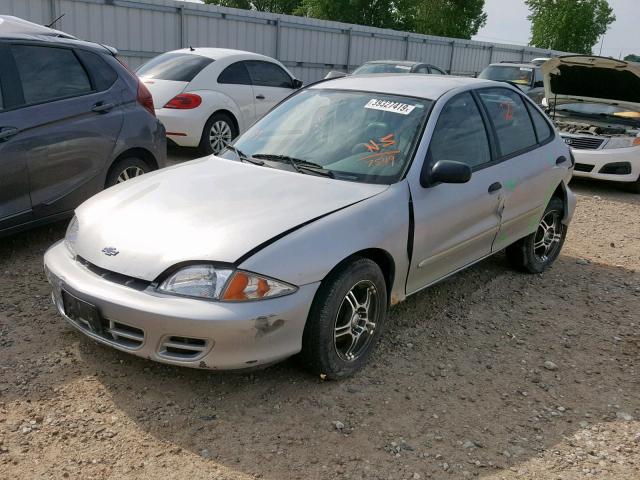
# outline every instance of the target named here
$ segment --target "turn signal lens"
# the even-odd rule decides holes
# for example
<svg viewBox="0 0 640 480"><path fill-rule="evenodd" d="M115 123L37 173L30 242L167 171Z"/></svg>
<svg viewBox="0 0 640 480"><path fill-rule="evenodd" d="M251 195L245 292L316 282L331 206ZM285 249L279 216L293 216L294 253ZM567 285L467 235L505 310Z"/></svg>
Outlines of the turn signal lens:
<svg viewBox="0 0 640 480"><path fill-rule="evenodd" d="M194 109L200 106L202 102L202 98L198 95L194 94L184 93L176 96L167 103L163 108L178 109Z"/></svg>
<svg viewBox="0 0 640 480"><path fill-rule="evenodd" d="M640 146L640 136L639 136L635 138L633 142L633 146Z"/></svg>
<svg viewBox="0 0 640 480"><path fill-rule="evenodd" d="M291 285L268 278L246 272L236 271L229 282L220 300L235 302L257 300L282 296L292 293L296 291L296 287Z"/></svg>

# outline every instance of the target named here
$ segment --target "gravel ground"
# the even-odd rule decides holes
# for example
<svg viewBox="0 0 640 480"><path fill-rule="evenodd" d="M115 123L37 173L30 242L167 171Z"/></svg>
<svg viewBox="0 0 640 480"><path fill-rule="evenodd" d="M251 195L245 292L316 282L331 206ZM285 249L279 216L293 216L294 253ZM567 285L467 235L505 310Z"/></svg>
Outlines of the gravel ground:
<svg viewBox="0 0 640 480"><path fill-rule="evenodd" d="M409 479L442 478L525 479L640 479L640 332L640 198L606 185L582 183L573 186L579 195L578 209L563 254L550 272L530 277L510 270L500 254L393 308L387 332L369 367L354 378L340 382L324 382L301 371L293 360L265 370L241 374L220 374L158 365L93 343L67 326L54 311L42 268L42 256L47 246L64 235L64 225L41 228L0 241L0 420L0 478L59 478L322 479Z"/></svg>

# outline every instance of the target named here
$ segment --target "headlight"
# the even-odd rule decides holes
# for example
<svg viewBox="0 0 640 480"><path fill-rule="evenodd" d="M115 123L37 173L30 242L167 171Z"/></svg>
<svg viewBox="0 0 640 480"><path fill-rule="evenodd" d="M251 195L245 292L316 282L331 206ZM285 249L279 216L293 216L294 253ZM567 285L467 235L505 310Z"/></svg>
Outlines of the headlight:
<svg viewBox="0 0 640 480"><path fill-rule="evenodd" d="M77 241L78 234L79 228L79 224L78 220L75 215L70 222L68 226L66 231L64 243L68 250L75 256L75 245Z"/></svg>
<svg viewBox="0 0 640 480"><path fill-rule="evenodd" d="M612 149L627 148L635 146L640 146L640 136L633 137L629 136L627 137L614 137L610 138L604 147L604 149Z"/></svg>
<svg viewBox="0 0 640 480"><path fill-rule="evenodd" d="M247 272L217 267L210 265L193 265L181 269L166 278L157 288L161 292L204 299L237 302L257 300L282 296L296 291L296 287L273 279Z"/></svg>

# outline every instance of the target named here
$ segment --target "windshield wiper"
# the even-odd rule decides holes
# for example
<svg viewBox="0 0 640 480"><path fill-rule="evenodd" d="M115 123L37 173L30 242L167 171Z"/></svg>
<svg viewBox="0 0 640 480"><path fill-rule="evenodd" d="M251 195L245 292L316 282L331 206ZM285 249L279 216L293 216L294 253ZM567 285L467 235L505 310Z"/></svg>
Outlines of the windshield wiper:
<svg viewBox="0 0 640 480"><path fill-rule="evenodd" d="M226 145L226 149L233 151L241 162L247 162L256 165L263 166L266 164L262 161L257 161L250 158L239 149L231 145Z"/></svg>
<svg viewBox="0 0 640 480"><path fill-rule="evenodd" d="M284 155L272 154L265 154L259 153L251 156L254 158L280 162L288 162L298 173L308 173L334 178L335 176L333 172L324 168L323 166L316 163L311 162Z"/></svg>

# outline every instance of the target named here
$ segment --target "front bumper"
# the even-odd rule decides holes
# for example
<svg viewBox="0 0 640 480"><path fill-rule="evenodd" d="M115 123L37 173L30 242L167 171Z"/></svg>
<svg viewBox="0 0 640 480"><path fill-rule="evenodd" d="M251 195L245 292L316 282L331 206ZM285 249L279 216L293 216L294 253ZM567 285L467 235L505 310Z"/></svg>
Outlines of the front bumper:
<svg viewBox="0 0 640 480"><path fill-rule="evenodd" d="M640 176L640 147L632 147L628 148L593 150L585 150L571 149L576 160L576 164L573 176L619 182L634 182L638 180ZM608 164L627 163L631 165L631 172L627 174L618 174L600 173L603 168Z"/></svg>
<svg viewBox="0 0 640 480"><path fill-rule="evenodd" d="M159 362L196 368L229 370L247 368L275 363L301 351L302 335L310 306L319 284L304 285L291 295L267 300L243 303L226 303L198 300L159 294L150 286L142 286L134 281L111 281L109 275L101 274L76 260L62 242L58 242L46 252L44 259L46 274L53 288L53 300L62 316L79 331L99 342L129 353ZM62 298L62 289L69 294L96 307L105 326L104 332L98 333L87 324L72 320L65 314Z"/></svg>

